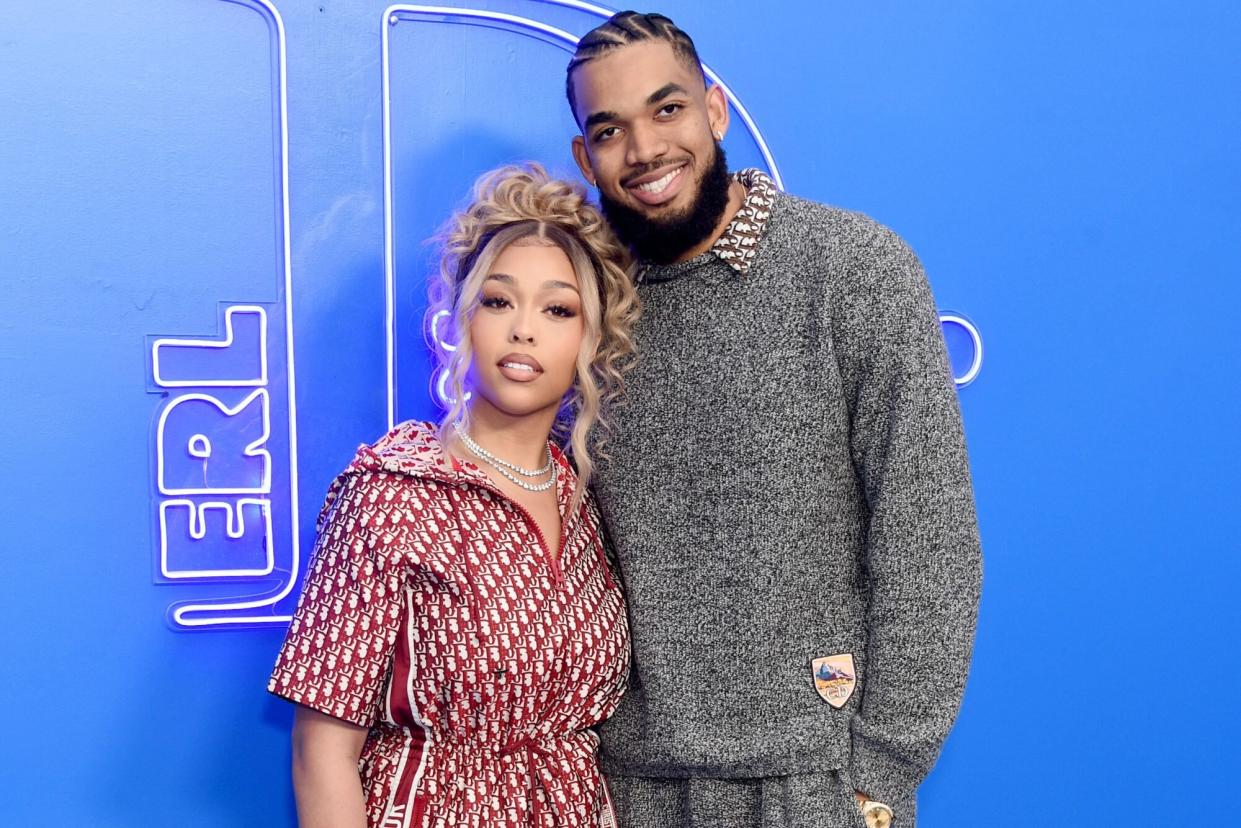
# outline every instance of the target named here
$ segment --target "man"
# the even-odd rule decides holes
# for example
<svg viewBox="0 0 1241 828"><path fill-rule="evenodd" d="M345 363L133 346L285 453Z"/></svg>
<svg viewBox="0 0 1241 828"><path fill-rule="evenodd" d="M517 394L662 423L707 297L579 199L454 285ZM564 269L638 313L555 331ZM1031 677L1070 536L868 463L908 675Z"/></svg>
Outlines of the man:
<svg viewBox="0 0 1241 828"><path fill-rule="evenodd" d="M933 764L959 707L972 646L980 584L980 551L960 418L935 306L917 258L893 233L862 216L784 195L758 170L729 176L720 143L728 127L728 107L720 88L707 86L691 39L664 16L621 12L583 38L567 71L567 94L579 128L572 152L615 229L638 257L643 317L634 336L638 352L595 485L627 587L634 651L629 693L602 732L601 758L623 828L885 825L914 826L916 788Z"/></svg>

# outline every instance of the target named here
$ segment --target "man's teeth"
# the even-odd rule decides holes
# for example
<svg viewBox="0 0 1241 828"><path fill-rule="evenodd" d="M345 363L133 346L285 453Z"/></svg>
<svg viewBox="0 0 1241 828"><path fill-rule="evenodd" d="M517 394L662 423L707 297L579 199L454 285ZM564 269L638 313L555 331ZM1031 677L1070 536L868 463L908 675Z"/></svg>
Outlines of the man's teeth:
<svg viewBox="0 0 1241 828"><path fill-rule="evenodd" d="M532 366L522 363L510 362L502 363L503 367L531 372L534 374L535 370Z"/></svg>
<svg viewBox="0 0 1241 828"><path fill-rule="evenodd" d="M645 184L638 185L638 189L651 193L657 193L662 192L679 172L681 168L678 167L659 179Z"/></svg>

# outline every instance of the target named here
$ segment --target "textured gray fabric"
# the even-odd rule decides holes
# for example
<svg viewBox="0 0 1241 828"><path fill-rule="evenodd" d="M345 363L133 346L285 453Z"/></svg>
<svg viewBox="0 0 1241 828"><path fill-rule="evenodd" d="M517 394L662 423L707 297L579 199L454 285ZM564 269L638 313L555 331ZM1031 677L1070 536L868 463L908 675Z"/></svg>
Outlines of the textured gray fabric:
<svg viewBox="0 0 1241 828"><path fill-rule="evenodd" d="M617 713L601 727L603 768L611 775L647 777L756 778L841 770L862 790L882 801L908 800L935 760L958 710L972 646L982 570L973 499L958 407L934 302L917 258L895 235L866 217L779 194L748 274L741 275L710 252L685 263L647 269L640 291L645 307L636 334L639 359L627 378L626 403L610 414L615 426L594 483L626 584L635 657L629 690ZM812 658L852 652L859 675L858 689L840 711L819 698L811 675Z"/></svg>
<svg viewBox="0 0 1241 828"><path fill-rule="evenodd" d="M840 770L756 779L658 779L612 776L607 780L620 828L816 828L864 828L864 821L853 794L853 785ZM915 824L916 817L913 797L893 803L898 828Z"/></svg>

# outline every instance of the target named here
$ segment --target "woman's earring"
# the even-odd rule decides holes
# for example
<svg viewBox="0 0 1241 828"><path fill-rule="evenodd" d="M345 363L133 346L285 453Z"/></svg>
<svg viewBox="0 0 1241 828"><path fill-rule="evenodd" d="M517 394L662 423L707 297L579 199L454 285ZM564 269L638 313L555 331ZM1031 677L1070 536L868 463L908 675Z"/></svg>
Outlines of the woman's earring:
<svg viewBox="0 0 1241 828"><path fill-rule="evenodd" d="M724 136L719 130L714 130L712 133L716 141L722 141Z"/></svg>

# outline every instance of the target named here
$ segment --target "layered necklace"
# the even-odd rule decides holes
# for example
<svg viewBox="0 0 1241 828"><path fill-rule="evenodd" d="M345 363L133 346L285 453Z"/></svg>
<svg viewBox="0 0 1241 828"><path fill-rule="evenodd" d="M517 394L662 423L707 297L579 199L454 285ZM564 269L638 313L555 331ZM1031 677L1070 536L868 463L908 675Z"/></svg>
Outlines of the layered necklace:
<svg viewBox="0 0 1241 828"><path fill-rule="evenodd" d="M514 484L533 493L545 491L555 485L557 478L557 472L551 450L550 441L547 447L547 462L543 467L536 469L528 469L509 462L492 454L472 439L458 422L454 427L457 435L468 450L477 457L489 465ZM547 480L537 483L529 482L521 478L535 478L550 474Z"/></svg>

